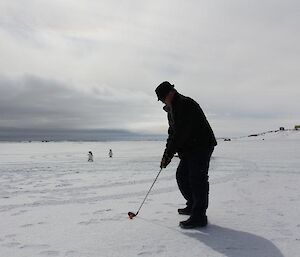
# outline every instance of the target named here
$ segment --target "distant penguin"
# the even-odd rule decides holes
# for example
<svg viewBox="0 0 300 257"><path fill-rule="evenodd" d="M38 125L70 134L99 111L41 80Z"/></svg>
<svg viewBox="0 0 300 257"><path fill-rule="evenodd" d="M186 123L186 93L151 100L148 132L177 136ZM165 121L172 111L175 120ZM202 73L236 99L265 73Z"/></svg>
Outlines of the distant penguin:
<svg viewBox="0 0 300 257"><path fill-rule="evenodd" d="M109 151L109 157L112 158L113 157L113 153L111 148Z"/></svg>
<svg viewBox="0 0 300 257"><path fill-rule="evenodd" d="M90 150L88 153L88 162L93 162L93 154Z"/></svg>

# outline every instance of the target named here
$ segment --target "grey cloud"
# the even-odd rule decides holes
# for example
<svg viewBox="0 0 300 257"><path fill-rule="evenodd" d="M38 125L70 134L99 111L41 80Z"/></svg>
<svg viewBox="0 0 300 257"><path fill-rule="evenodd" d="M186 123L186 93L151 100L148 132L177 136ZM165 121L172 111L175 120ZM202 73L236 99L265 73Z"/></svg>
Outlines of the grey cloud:
<svg viewBox="0 0 300 257"><path fill-rule="evenodd" d="M240 124L242 131L244 124L259 124L263 121L270 126L288 120L289 124L299 118L299 57L300 53L299 12L300 2L295 0L280 1L276 0L248 1L231 0L227 1L128 1L77 1L73 2L53 1L43 2L28 0L25 8L21 2L5 0L0 3L0 25L1 49L0 69L7 77L1 79L1 98L3 94L10 94L16 105L1 99L1 123L50 127L62 126L87 127L111 126L116 127L146 122L161 126L166 123L164 114L160 114L160 107L155 104L153 90L156 85L165 79L175 83L179 91L196 99L212 118L212 122L221 135L226 122L235 124L233 130ZM15 94L2 88L5 83L10 85ZM25 73L32 74L32 77L20 78ZM48 101L44 96L47 90ZM56 103L52 107L49 101Z"/></svg>
<svg viewBox="0 0 300 257"><path fill-rule="evenodd" d="M115 91L109 88L98 87L91 91L76 90L56 81L44 79L32 76L25 76L17 80L0 77L0 127L28 128L61 129L88 129L111 128L127 128L132 123L139 122L143 115L151 112L150 97L142 93L125 91Z"/></svg>

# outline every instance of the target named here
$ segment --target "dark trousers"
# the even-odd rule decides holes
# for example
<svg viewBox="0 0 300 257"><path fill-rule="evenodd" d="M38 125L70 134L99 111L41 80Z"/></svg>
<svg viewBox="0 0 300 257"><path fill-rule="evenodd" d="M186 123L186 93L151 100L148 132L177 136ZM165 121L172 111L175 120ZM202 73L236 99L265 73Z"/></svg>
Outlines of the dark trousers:
<svg viewBox="0 0 300 257"><path fill-rule="evenodd" d="M196 219L202 217L206 215L206 211L208 207L209 193L209 185L208 176L209 164L212 153L214 149L213 147L206 149L198 149L190 152L186 152L180 156L180 162L177 169L176 176L178 186L183 196L187 201L187 207L192 209L192 217Z"/></svg>

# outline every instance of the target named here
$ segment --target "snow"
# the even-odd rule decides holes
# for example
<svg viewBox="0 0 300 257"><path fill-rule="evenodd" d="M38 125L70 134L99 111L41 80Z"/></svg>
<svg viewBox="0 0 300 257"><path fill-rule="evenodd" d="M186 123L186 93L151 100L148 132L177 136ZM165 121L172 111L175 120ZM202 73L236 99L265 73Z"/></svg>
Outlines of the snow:
<svg viewBox="0 0 300 257"><path fill-rule="evenodd" d="M0 257L66 256L73 257L103 257L164 256L176 257L189 256L266 257L299 256L300 246L300 170L300 132L289 131L247 139L233 140L229 142L219 141L212 158L210 172L210 205L208 211L209 224L207 228L188 230L182 230L177 224L188 217L177 214L177 208L184 207L184 200L178 191L175 179L175 171L179 160L175 157L171 164L160 175L138 216L131 220L127 216L128 211L136 212L159 170L159 164L165 143L160 141L112 142L64 142L0 143ZM94 153L94 162L88 162L88 150ZM109 159L108 150L113 149L114 157Z"/></svg>

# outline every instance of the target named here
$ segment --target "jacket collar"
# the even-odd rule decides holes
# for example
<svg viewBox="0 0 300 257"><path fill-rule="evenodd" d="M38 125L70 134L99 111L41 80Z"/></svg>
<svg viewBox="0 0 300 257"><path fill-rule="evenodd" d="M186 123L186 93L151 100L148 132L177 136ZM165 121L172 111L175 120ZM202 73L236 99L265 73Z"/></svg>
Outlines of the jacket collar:
<svg viewBox="0 0 300 257"><path fill-rule="evenodd" d="M174 97L173 97L171 105L173 106L170 107L166 105L163 107L163 111L164 110L167 112L171 112L175 104L176 104L177 100L178 99L180 94L177 92L175 92Z"/></svg>
<svg viewBox="0 0 300 257"><path fill-rule="evenodd" d="M163 107L163 110L169 113L170 111L171 113L171 108L166 105Z"/></svg>

